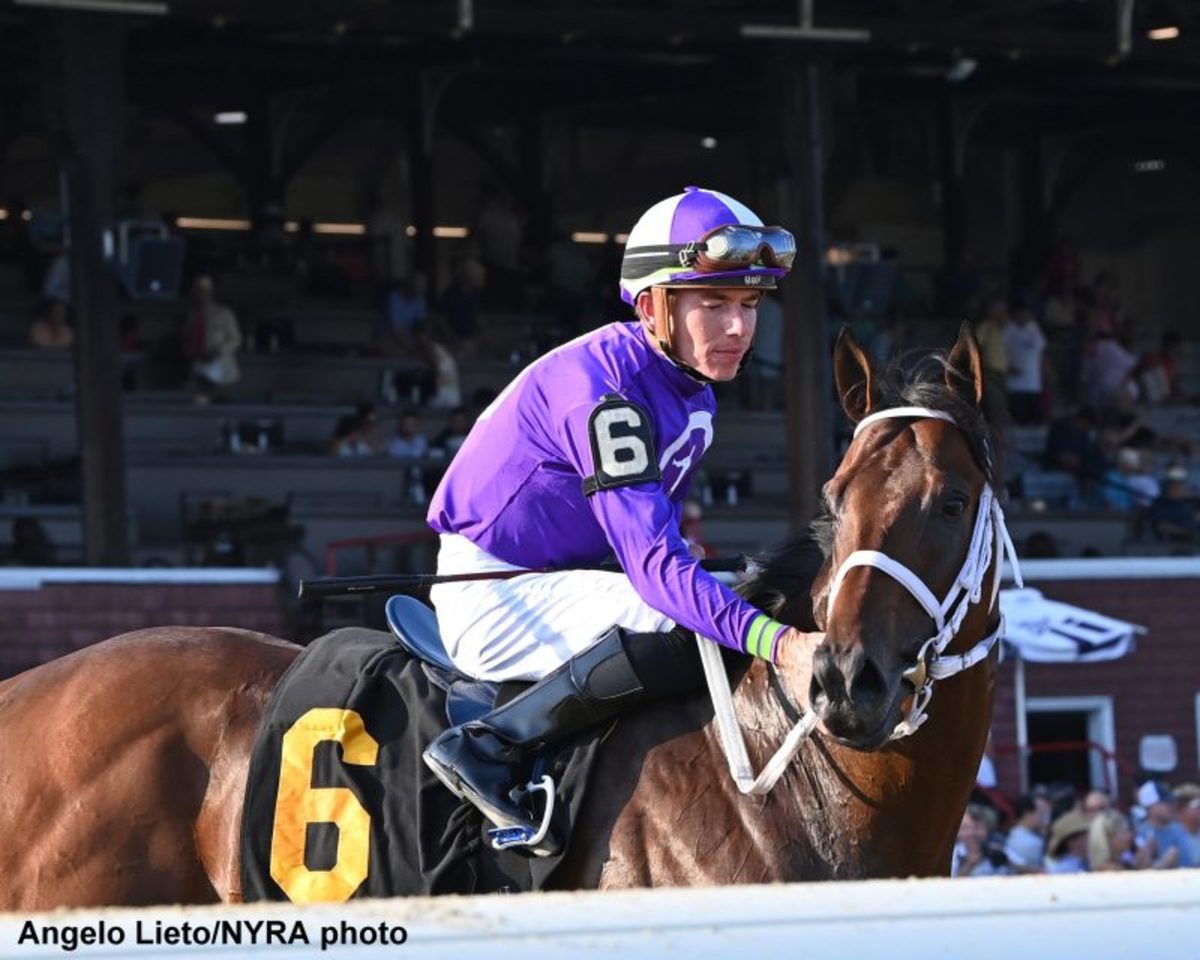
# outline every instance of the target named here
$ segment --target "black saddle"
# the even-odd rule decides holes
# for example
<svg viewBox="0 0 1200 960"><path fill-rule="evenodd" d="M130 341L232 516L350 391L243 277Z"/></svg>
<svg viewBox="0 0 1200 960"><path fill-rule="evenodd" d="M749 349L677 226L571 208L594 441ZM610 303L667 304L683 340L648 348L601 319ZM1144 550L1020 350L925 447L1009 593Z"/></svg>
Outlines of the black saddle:
<svg viewBox="0 0 1200 960"><path fill-rule="evenodd" d="M526 685L477 680L459 672L447 654L439 632L435 613L429 606L410 596L396 595L389 598L384 609L389 628L402 647L420 662L430 681L446 693L446 715L450 726L458 726L481 717L492 709L503 692L505 699Z"/></svg>

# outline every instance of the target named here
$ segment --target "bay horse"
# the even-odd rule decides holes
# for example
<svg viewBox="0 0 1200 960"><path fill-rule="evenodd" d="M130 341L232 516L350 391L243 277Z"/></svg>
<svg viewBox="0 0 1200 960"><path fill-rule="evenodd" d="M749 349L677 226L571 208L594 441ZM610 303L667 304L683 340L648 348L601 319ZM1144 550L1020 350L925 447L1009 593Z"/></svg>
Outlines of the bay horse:
<svg viewBox="0 0 1200 960"><path fill-rule="evenodd" d="M972 518L985 511L1001 445L977 345L966 329L932 374L884 375L850 335L842 334L835 351L835 379L844 412L861 427L824 492L828 515L818 524L820 548L798 540L766 559L741 587L745 596L806 633L806 642L782 650L775 678L761 659L733 667L733 702L753 761L760 765L789 730L788 699L817 714L822 722L766 795L743 796L729 775L708 694L654 707L617 727L600 755L569 851L553 880L561 888L653 886L944 875L987 736L996 662L989 644L981 662L943 682L921 728L903 739L889 739L912 720L938 666L980 646L996 629L996 598L965 606L931 648L929 605L884 562L860 562L869 553L910 571L939 596L953 590L975 541ZM0 909L240 901L239 821L249 754L260 716L278 680L301 648L272 637L237 629L165 627L126 633L0 683ZM923 408L928 415L901 413L862 428L873 415L897 405ZM996 550L983 565L993 572L1001 557Z"/></svg>

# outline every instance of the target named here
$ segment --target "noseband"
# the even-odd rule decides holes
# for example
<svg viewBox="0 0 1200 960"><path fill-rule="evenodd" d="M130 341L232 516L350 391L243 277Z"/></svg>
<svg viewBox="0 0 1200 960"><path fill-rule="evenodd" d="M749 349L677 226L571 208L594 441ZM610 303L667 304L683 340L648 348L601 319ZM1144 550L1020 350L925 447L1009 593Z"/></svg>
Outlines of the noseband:
<svg viewBox="0 0 1200 960"><path fill-rule="evenodd" d="M920 577L904 564L879 551L857 550L850 554L839 567L832 581L826 609L831 612L839 591L848 573L859 566L879 569L902 585L934 621L937 632L922 643L914 664L904 672L904 678L913 684L914 694L908 713L891 734L892 741L913 734L928 718L927 711L935 682L955 675L984 660L1004 632L1004 619L1001 613L997 629L961 655L946 655L945 651L960 629L970 609L982 600L984 580L994 557L995 562L988 605L988 611L995 609L1002 573L1001 553L1007 554L1018 586L1022 583L1015 550L1006 528L1002 509L990 485L986 481L980 495L975 525L964 562L944 600L940 602ZM947 412L921 407L899 407L878 412L863 419L854 430L855 439L868 427L883 420L897 418L938 419L959 426L956 420Z"/></svg>

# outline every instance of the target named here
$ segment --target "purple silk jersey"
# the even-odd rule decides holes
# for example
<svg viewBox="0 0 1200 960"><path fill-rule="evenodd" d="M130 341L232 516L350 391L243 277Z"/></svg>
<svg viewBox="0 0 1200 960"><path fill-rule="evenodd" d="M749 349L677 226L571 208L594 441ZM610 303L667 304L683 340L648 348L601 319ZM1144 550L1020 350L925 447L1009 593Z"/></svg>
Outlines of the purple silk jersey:
<svg viewBox="0 0 1200 960"><path fill-rule="evenodd" d="M679 530L682 506L698 463L712 442L715 399L711 388L688 377L649 345L638 323L617 323L595 330L546 354L524 369L481 415L451 463L432 500L427 519L434 531L461 535L504 562L533 569L565 569L594 565L614 554L639 595L650 606L680 624L733 649L773 659L775 641L782 627L704 571L690 554ZM626 416L635 423L643 412L649 420L649 456L629 465L629 450L638 453L639 441L598 431L611 442L597 446L596 411L606 400L620 409L622 400L637 405ZM648 460L647 472L661 475L643 482L616 481L585 495L583 483L605 469L627 475Z"/></svg>

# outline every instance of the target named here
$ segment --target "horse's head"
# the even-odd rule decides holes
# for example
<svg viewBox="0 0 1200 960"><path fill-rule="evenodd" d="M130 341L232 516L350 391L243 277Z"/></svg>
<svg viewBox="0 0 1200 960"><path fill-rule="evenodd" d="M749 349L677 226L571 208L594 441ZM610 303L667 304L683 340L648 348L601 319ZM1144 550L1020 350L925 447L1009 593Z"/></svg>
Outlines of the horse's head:
<svg viewBox="0 0 1200 960"><path fill-rule="evenodd" d="M995 586L990 571L1000 562L1000 549L994 549L1003 526L989 486L996 483L998 446L993 437L995 398L986 389L978 346L965 325L956 344L931 377L928 371L887 379L848 331L840 335L835 352L835 379L843 410L859 427L834 477L823 488L827 516L817 524L828 559L813 586L814 617L826 636L813 655L809 701L828 732L842 742L859 749L875 749L889 742L909 698L921 692L929 662L953 643L955 653L986 632ZM897 408L922 408L924 415L900 413Z"/></svg>

